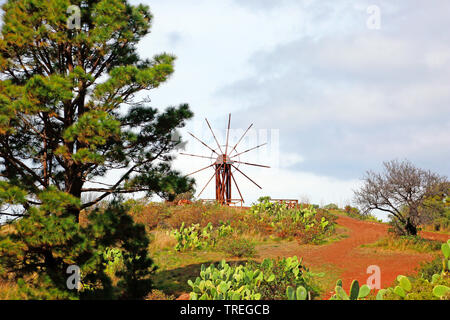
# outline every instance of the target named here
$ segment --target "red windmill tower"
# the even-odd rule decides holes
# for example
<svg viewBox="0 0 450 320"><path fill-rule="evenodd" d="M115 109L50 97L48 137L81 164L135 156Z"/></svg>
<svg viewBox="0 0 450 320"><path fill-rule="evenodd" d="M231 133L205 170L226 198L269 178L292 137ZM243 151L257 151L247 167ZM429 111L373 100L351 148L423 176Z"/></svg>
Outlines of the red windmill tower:
<svg viewBox="0 0 450 320"><path fill-rule="evenodd" d="M267 144L265 143L238 153L237 147L242 140L253 125L252 123L238 141L233 148L229 149L229 135L231 119L231 114L229 114L228 125L226 137L226 144L221 146L218 141L207 119L205 118L207 124L217 145L217 149L214 149L189 132L189 134L212 152L210 156L198 155L183 153L179 154L195 157L210 159L215 161L207 166L191 173L186 176L189 176L212 167L213 167L214 173L200 192L197 197L201 195L213 178L215 178L216 190L216 201L221 204L230 205L239 202L242 204L244 200L235 178L234 177L234 172L238 172L255 184L258 188L262 189L259 185L239 169L239 165L246 165L270 168L269 166L251 163L240 161L239 156L243 154L256 149ZM241 199L232 199L232 182L235 185Z"/></svg>

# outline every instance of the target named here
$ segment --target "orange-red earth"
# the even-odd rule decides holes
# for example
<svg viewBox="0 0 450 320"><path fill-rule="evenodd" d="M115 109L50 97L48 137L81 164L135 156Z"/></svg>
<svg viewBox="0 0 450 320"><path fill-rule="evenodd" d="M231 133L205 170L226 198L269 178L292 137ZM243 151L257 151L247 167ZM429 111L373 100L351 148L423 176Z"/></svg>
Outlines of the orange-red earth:
<svg viewBox="0 0 450 320"><path fill-rule="evenodd" d="M294 241L285 243L261 245L257 247L259 259L296 256L303 259L305 265L314 269L326 267L329 272L335 270L334 275L336 279L331 279L330 286L326 292L322 295L321 299L329 299L333 293L335 282L338 278L342 280L344 289L348 292L352 281L357 279L360 285L365 284L371 275L368 271L368 267L374 265L380 267L380 275L381 289L391 286L398 275L408 275L416 272L421 263L433 260L433 255L429 253L421 253L413 251L392 251L360 247L366 244L371 244L388 235L388 225L379 223L359 220L344 216L339 216L337 223L346 229L347 237L341 240L326 245L300 245ZM450 235L422 231L419 235L425 238L444 242L450 239ZM190 299L188 294L183 294L177 299L184 300Z"/></svg>
<svg viewBox="0 0 450 320"><path fill-rule="evenodd" d="M344 289L348 292L352 281L356 279L361 285L365 283L371 274L366 272L369 266L375 265L380 268L381 288L390 287L399 274L409 275L415 272L422 262L433 260L433 255L426 253L420 253L412 251L405 252L381 250L373 248L362 248L361 245L373 243L379 239L387 236L388 226L384 224L358 220L341 215L336 222L347 229L348 237L339 241L325 245L299 245L294 242L276 245L264 245L259 247L258 251L261 257L282 257L293 256L302 257L305 265L312 267L318 267L326 265L330 268L335 268L343 282ZM449 239L450 235L427 232L420 232L421 237L436 240L445 241ZM330 298L333 292L334 283L322 297L324 299Z"/></svg>

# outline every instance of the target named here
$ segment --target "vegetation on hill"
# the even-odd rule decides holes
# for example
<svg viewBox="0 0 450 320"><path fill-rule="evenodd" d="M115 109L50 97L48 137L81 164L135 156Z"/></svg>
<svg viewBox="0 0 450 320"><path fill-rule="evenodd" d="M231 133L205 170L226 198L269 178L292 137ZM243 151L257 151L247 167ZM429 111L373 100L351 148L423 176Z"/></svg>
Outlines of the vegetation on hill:
<svg viewBox="0 0 450 320"><path fill-rule="evenodd" d="M385 249L402 251L411 250L419 252L435 252L440 250L441 246L441 242L432 240L425 239L418 236L395 236L385 237L372 244L363 245L364 247L375 248L381 248Z"/></svg>
<svg viewBox="0 0 450 320"><path fill-rule="evenodd" d="M336 216L329 213L325 210L315 209L309 206L301 208L289 208L284 204L271 202L266 198L261 198L259 202L253 205L248 211L237 208L228 207L215 204L205 204L198 202L181 206L172 206L160 203L148 203L143 200L137 201L131 200L127 202L131 207L129 212L136 222L141 223L146 227L148 232L159 232L164 230L176 240L175 250L181 251L219 247L221 243L233 243L237 245L242 237L251 238L255 241L274 239L294 239L301 243L319 243L334 233Z"/></svg>

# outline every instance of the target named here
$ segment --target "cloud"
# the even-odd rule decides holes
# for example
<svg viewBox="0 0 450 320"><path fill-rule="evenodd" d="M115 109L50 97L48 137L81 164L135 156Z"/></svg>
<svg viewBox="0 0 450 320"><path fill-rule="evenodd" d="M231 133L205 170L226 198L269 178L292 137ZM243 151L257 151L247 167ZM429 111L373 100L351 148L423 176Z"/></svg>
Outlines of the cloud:
<svg viewBox="0 0 450 320"><path fill-rule="evenodd" d="M232 101L253 101L246 109L239 112L238 117L247 118L252 117L261 127L280 128L281 153L294 150L303 157L303 161L295 165L292 169L348 179L358 178L367 168L378 168L382 161L394 158L408 158L443 174L450 174L448 160L450 151L450 62L449 45L442 42L441 36L432 34L422 29L434 29L436 25L448 27L447 16L437 8L431 11L424 3L412 2L410 7L406 2L399 2L399 8L390 8L383 20L382 29L376 32L363 28L349 29L339 34L323 34L320 38L302 37L269 50L258 50L247 62L254 68L251 74L227 85L217 91L218 97ZM428 15L421 14L425 5ZM410 25L412 18L421 19Z"/></svg>

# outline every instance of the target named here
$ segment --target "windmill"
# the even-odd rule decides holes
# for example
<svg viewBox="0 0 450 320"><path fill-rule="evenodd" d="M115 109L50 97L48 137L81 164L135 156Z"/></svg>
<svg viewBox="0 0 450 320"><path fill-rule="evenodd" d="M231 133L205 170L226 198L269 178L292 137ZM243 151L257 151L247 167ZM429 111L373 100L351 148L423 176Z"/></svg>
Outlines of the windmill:
<svg viewBox="0 0 450 320"><path fill-rule="evenodd" d="M228 121L228 125L225 145L220 145L206 117L205 119L207 124L217 145L217 149L214 149L191 133L189 132L190 135L211 151L209 156L184 153L179 153L188 156L208 159L213 161L210 165L186 175L189 176L212 167L214 169L214 173L200 192L197 197L201 195L214 177L215 179L215 189L216 201L221 204L228 205L236 203L237 201L243 203L244 201L241 192L234 176L235 171L239 173L249 180L259 188L262 189L259 185L238 168L241 165L246 165L266 168L270 168L269 166L240 161L240 155L256 149L267 144L267 142L241 152L239 152L237 148L239 144L253 125L252 123L238 141L233 148L229 148L229 135L231 119L231 114L229 114ZM233 182L239 194L240 199L232 199L232 184Z"/></svg>

